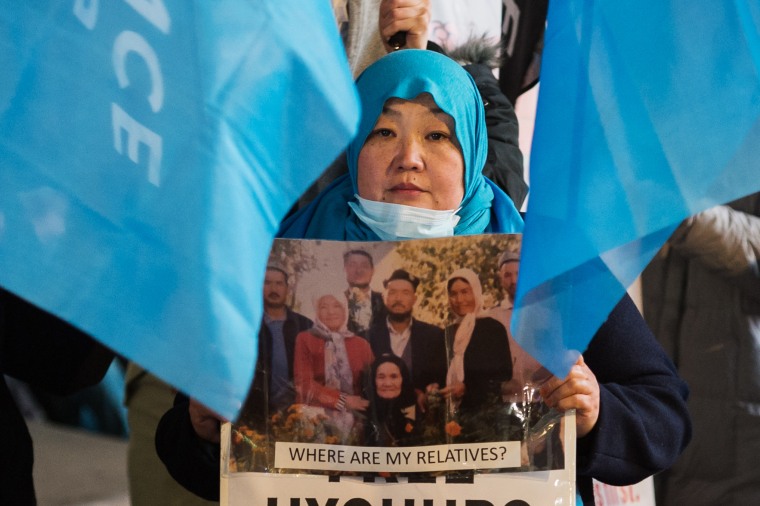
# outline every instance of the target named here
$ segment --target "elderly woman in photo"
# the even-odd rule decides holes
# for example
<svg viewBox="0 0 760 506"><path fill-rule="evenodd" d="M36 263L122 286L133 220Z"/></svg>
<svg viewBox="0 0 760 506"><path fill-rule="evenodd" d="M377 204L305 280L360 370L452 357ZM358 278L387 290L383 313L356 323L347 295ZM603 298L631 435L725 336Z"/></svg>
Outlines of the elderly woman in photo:
<svg viewBox="0 0 760 506"><path fill-rule="evenodd" d="M411 381L411 376L404 360L394 354L384 354L375 359L371 367L367 380L367 397L370 403L367 413L366 438L366 444L374 446L403 446L411 443L416 434L416 394Z"/></svg>
<svg viewBox="0 0 760 506"><path fill-rule="evenodd" d="M315 314L314 325L310 330L299 333L296 338L294 357L294 380L296 391L296 402L324 408L331 421L340 429L347 442L354 425L354 412L366 410L369 402L361 397L362 389L362 379L373 359L372 351L368 342L347 329L348 313L346 298L339 291L337 293L321 293L313 298Z"/></svg>
<svg viewBox="0 0 760 506"><path fill-rule="evenodd" d="M522 219L507 195L481 174L487 155L488 141L482 99L471 76L455 62L436 52L410 49L386 55L365 70L357 80L362 110L358 133L347 149L348 174L339 178L306 207L281 224L280 237L346 240L393 240L497 232L521 233ZM592 478L618 485L635 483L671 465L689 440L691 428L686 404L687 388L661 347L657 344L632 301L626 295L614 309L566 378L553 378L542 385L541 394L548 404L560 410L576 409L578 488L585 504L593 504ZM199 473L218 481L218 465L206 465L202 473L188 454L199 445L182 439L192 421L204 420L196 407L191 417L186 404L176 413L166 413L156 437L162 459L184 485L198 489ZM207 440L219 435L194 422L190 431Z"/></svg>

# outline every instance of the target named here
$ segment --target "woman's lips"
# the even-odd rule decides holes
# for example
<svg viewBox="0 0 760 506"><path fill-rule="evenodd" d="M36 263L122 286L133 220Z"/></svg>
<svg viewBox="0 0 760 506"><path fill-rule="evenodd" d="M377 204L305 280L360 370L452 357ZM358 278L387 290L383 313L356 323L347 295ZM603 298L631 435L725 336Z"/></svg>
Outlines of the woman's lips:
<svg viewBox="0 0 760 506"><path fill-rule="evenodd" d="M415 185L410 183L402 183L394 186L391 189L392 192L404 194L415 194L423 192L423 190Z"/></svg>

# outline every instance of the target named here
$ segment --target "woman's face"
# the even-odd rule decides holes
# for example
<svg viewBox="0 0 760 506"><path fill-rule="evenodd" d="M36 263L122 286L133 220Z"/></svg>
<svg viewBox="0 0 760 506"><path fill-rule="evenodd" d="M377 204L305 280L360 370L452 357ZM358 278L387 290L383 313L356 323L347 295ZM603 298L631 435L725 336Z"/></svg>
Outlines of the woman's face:
<svg viewBox="0 0 760 506"><path fill-rule="evenodd" d="M436 210L450 210L458 208L464 196L464 162L455 134L453 118L440 109L429 94L423 94L413 100L389 99L359 154L357 182L359 195L365 199Z"/></svg>
<svg viewBox="0 0 760 506"><path fill-rule="evenodd" d="M332 295L328 295L320 298L318 303L317 314L318 319L331 331L339 331L346 319L345 309L342 304Z"/></svg>
<svg viewBox="0 0 760 506"><path fill-rule="evenodd" d="M402 380L402 375L399 367L395 364L391 362L385 362L377 367L375 378L376 388L377 395L381 398L386 399L393 399L401 396Z"/></svg>
<svg viewBox="0 0 760 506"><path fill-rule="evenodd" d="M448 293L450 307L455 314L460 317L475 311L476 303L473 291L471 285L467 282L458 278L452 283Z"/></svg>

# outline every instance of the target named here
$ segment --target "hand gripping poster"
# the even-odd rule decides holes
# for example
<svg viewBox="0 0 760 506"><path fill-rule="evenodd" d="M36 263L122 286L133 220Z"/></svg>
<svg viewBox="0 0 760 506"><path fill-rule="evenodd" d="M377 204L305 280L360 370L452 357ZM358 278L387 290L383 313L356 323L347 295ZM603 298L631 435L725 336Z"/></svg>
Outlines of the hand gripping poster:
<svg viewBox="0 0 760 506"><path fill-rule="evenodd" d="M264 312L255 377L244 408L236 422L222 426L221 504L268 506L504 506L573 505L575 500L575 415L559 413L543 404L538 388L551 374L519 347L508 330L520 261L521 235L482 235L396 242L345 242L310 240L276 240L271 251L263 288Z"/></svg>

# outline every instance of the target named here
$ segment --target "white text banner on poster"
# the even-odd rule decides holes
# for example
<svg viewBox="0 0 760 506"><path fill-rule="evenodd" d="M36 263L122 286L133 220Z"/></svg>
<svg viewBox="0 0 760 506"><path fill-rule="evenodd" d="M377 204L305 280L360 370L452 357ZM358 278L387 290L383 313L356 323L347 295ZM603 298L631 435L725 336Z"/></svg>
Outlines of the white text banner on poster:
<svg viewBox="0 0 760 506"><path fill-rule="evenodd" d="M364 447L303 443L277 442L275 446L275 467L281 469L350 471L365 472L414 472L509 468L520 467L520 441L404 447Z"/></svg>

